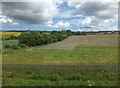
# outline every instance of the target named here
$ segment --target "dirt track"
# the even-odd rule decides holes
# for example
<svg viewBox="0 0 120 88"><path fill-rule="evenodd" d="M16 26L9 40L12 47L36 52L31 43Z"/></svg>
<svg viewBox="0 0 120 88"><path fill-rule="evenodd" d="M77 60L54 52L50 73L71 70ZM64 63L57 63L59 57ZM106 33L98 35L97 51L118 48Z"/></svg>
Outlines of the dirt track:
<svg viewBox="0 0 120 88"><path fill-rule="evenodd" d="M65 49L70 50L74 49L77 45L81 45L82 44L83 45L96 46L111 45L117 45L118 43L118 37L117 36L113 37L110 36L110 37L107 36L106 38L106 35L86 35L84 36L71 36L68 38L60 42L55 43L47 45L42 46L41 48L46 49Z"/></svg>

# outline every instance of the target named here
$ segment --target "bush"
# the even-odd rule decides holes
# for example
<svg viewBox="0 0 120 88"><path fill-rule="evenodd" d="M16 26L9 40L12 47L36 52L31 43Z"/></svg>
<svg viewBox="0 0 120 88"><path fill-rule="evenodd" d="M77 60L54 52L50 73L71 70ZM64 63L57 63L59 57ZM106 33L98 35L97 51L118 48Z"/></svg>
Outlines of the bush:
<svg viewBox="0 0 120 88"><path fill-rule="evenodd" d="M56 36L55 35L51 35L52 37L52 42L57 42L58 40Z"/></svg>
<svg viewBox="0 0 120 88"><path fill-rule="evenodd" d="M4 44L4 48L10 48L12 46L8 44Z"/></svg>
<svg viewBox="0 0 120 88"><path fill-rule="evenodd" d="M66 38L67 38L67 34L61 32L57 33L47 34L41 33L37 31L27 31L29 32L25 32L18 36L18 39L20 44L24 44L28 46L35 46L39 45L52 43L55 42L60 41Z"/></svg>
<svg viewBox="0 0 120 88"><path fill-rule="evenodd" d="M17 45L14 44L10 47L13 49L18 49L21 48Z"/></svg>
<svg viewBox="0 0 120 88"><path fill-rule="evenodd" d="M63 35L59 33L54 34L56 35L58 41L60 41L64 39Z"/></svg>
<svg viewBox="0 0 120 88"><path fill-rule="evenodd" d="M22 48L26 48L28 46L24 44L18 44L18 46Z"/></svg>
<svg viewBox="0 0 120 88"><path fill-rule="evenodd" d="M41 45L43 40L42 36L43 35L39 33L41 32L29 31L27 32L25 32L18 36L18 39L21 44L25 44L29 46L34 46Z"/></svg>
<svg viewBox="0 0 120 88"><path fill-rule="evenodd" d="M18 37L14 35L12 35L8 38L11 39L17 39Z"/></svg>

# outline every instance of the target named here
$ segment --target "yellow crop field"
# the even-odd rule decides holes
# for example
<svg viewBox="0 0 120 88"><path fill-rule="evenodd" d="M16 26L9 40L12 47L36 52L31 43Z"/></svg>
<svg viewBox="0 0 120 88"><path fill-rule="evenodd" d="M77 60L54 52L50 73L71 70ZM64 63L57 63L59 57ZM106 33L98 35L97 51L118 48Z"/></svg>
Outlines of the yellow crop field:
<svg viewBox="0 0 120 88"><path fill-rule="evenodd" d="M10 37L12 35L17 36L21 34L21 32L0 32L0 39L6 39Z"/></svg>

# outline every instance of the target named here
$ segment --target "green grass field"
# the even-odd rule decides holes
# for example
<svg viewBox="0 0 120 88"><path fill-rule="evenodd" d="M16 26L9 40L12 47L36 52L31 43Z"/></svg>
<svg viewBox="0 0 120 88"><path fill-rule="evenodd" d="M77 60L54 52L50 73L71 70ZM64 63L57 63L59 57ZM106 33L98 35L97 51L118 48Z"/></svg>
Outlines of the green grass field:
<svg viewBox="0 0 120 88"><path fill-rule="evenodd" d="M4 49L3 52L3 64L36 64L51 65L55 64L57 65L72 64L95 65L116 65L118 62L118 48L116 43L118 43L113 39L117 38L117 35L102 36L98 36L97 39L94 39L90 40L87 35L86 37L85 35L86 40L80 37L84 37L84 36L77 37L80 39L78 44L73 50L57 49L52 49L42 48L42 46L30 47L23 49L16 49L18 50L12 49ZM19 42L16 40L6 40L5 42L9 44L15 44ZM108 40L105 40L103 39L108 39L109 41L113 41L113 43L106 42L104 42ZM94 42L96 41L101 41L102 42ZM100 40L104 40L103 42ZM66 41L65 43L67 44ZM69 48L71 48L70 46Z"/></svg>
<svg viewBox="0 0 120 88"><path fill-rule="evenodd" d="M20 42L17 40L3 40L2 43L5 44L10 44L8 45L16 44L16 45Z"/></svg>
<svg viewBox="0 0 120 88"><path fill-rule="evenodd" d="M104 46L98 47L99 46L94 47L86 46L79 46L77 47L73 50L53 50L41 49L36 47L16 50L12 49L5 50L3 53L3 64L38 64L49 65L47 64L51 65L55 64L57 65L72 64L95 65L107 65L105 64L109 65L113 65L118 63L118 57L117 59L118 55L118 48L116 47L106 46L102 47Z"/></svg>
<svg viewBox="0 0 120 88"><path fill-rule="evenodd" d="M90 69L90 67L86 66L87 67L75 66L54 66L40 65L36 66L34 65L30 66L26 65L8 65L7 68L6 68L3 66L4 69L8 69L3 71L3 85L6 86L40 86L117 86L117 82L118 76L117 69L113 68L112 69L104 68L105 69L99 67L99 69L95 67L94 69ZM86 69L87 68L89 69Z"/></svg>
<svg viewBox="0 0 120 88"><path fill-rule="evenodd" d="M43 46L30 47L17 49L3 49L3 56L2 54L3 65L7 67L3 69L3 85L13 86L17 85L22 86L30 85L34 86L38 85L39 86L67 86L112 86L117 85L117 79L118 75L116 70L117 68L110 70L103 69L99 71L97 71L97 67L94 71L90 69L89 70L89 66L105 66L103 65L110 66L117 65L118 63L118 43L117 41L118 35L90 35L87 35L83 36L77 36L75 41L73 37L73 40L67 39L57 44L54 46L62 44L62 46L57 46L60 47L58 48L63 47L62 49L58 49L56 48L58 47L51 48L55 45L50 46L48 45L43 48ZM67 66L63 68L60 67L66 65L83 65L83 68L88 65L88 71L84 70L81 71L82 68L78 67L70 67L69 70ZM74 49L63 49L65 47L68 46L74 42L75 43L77 40L77 44L75 44L74 43L75 47ZM57 68L59 70L54 70L57 65L61 65ZM48 70L49 66L52 66L50 65L54 65L53 67ZM20 65L20 67L16 68L15 69L16 65ZM16 43L16 41L12 41L12 43ZM37 67L32 66L34 65L38 65ZM13 66L10 69L9 66ZM30 68L26 68L25 66L29 67ZM42 66L44 67L40 66L39 65L44 65ZM38 69L41 68L42 67L42 69Z"/></svg>

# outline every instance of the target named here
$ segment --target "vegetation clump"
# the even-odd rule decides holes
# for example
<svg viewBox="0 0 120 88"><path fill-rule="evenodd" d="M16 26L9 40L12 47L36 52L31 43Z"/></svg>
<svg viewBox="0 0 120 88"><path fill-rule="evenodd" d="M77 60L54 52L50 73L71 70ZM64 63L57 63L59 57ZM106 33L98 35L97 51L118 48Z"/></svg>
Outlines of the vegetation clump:
<svg viewBox="0 0 120 88"><path fill-rule="evenodd" d="M17 45L21 48L26 48L28 46L24 44L19 44Z"/></svg>
<svg viewBox="0 0 120 88"><path fill-rule="evenodd" d="M19 45L14 44L10 45L12 44L7 44L5 43L3 47L6 48L17 49L22 48L26 48L28 46L24 44L17 44Z"/></svg>
<svg viewBox="0 0 120 88"><path fill-rule="evenodd" d="M10 45L5 43L4 46L4 48L10 48L11 46Z"/></svg>
<svg viewBox="0 0 120 88"><path fill-rule="evenodd" d="M19 43L22 44L26 44L28 46L36 46L44 44L48 44L53 43L55 42L65 40L63 39L67 38L67 33L57 32L55 33L45 34L38 31L27 31L29 32L20 33L22 34L18 36Z"/></svg>
<svg viewBox="0 0 120 88"><path fill-rule="evenodd" d="M21 48L17 45L13 44L12 46L11 44L11 48L13 49L17 49Z"/></svg>

